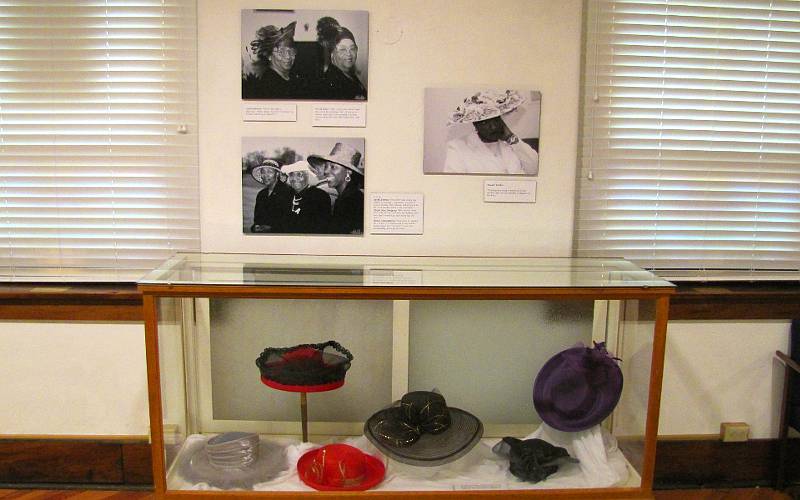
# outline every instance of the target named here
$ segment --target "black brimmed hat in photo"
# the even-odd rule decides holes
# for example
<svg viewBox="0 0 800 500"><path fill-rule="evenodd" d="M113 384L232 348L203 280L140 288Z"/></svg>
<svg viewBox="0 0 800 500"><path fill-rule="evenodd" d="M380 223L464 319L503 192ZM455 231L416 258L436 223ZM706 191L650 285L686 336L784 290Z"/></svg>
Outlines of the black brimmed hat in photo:
<svg viewBox="0 0 800 500"><path fill-rule="evenodd" d="M483 425L477 417L463 410L447 406L445 399L441 394L427 391L416 391L408 393L394 406L378 411L367 420L364 427L365 436L382 452L390 458L402 463L417 466L437 466L452 462L468 453L481 439L483 432Z"/></svg>
<svg viewBox="0 0 800 500"><path fill-rule="evenodd" d="M341 387L345 380L345 374L350 367L354 356L336 341L328 341L323 343L311 344L303 344L291 347L279 348L267 347L257 359L256 363L261 373L261 379L264 384L275 389L292 392L320 392L332 390Z"/></svg>

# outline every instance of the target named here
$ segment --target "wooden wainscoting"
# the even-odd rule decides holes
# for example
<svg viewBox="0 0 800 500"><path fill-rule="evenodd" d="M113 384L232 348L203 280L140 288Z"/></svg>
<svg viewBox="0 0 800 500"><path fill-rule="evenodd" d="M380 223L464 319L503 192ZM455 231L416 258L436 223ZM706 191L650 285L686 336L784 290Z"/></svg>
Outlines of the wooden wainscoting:
<svg viewBox="0 0 800 500"><path fill-rule="evenodd" d="M139 437L121 437L99 438L95 436L77 437L67 438L0 438L0 483L13 484L75 484L129 486L145 486L152 485L152 474L150 446L146 439Z"/></svg>

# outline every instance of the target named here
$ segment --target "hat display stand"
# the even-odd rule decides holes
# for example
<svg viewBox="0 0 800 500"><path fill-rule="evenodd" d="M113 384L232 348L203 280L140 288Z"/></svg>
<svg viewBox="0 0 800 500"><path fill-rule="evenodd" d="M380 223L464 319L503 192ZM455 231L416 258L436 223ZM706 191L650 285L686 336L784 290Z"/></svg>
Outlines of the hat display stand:
<svg viewBox="0 0 800 500"><path fill-rule="evenodd" d="M308 392L323 392L322 390L310 391L290 389L277 389L289 392L298 392L300 397L300 410L301 420L302 438L302 442L308 442L308 409L307 396ZM325 391L334 390L332 389L326 389Z"/></svg>
<svg viewBox="0 0 800 500"><path fill-rule="evenodd" d="M332 391L344 385L345 372L349 369L353 356L348 350L335 341L328 341L320 344L303 344L286 348L266 348L255 362L261 372L261 380L264 385L282 391L299 393L302 436L302 442L308 442L308 406L307 393Z"/></svg>

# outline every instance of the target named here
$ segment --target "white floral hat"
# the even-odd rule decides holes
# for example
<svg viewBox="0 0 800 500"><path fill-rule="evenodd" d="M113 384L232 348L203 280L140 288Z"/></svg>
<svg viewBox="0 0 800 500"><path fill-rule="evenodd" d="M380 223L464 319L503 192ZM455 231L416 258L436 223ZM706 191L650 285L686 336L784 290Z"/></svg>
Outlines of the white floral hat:
<svg viewBox="0 0 800 500"><path fill-rule="evenodd" d="M465 99L463 103L456 108L446 125L453 125L459 123L470 123L490 119L512 111L525 102L525 98L520 95L518 91L514 90L483 90Z"/></svg>

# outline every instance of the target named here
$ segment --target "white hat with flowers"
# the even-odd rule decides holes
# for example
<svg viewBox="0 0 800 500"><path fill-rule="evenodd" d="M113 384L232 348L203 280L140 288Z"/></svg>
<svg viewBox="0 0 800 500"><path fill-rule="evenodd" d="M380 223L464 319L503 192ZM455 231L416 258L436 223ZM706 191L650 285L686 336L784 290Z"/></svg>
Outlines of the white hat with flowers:
<svg viewBox="0 0 800 500"><path fill-rule="evenodd" d="M458 106L449 119L447 125L453 125L459 123L470 123L485 120L499 116L512 111L525 102L525 98L521 96L517 90L486 90L480 91L464 100L462 104Z"/></svg>

